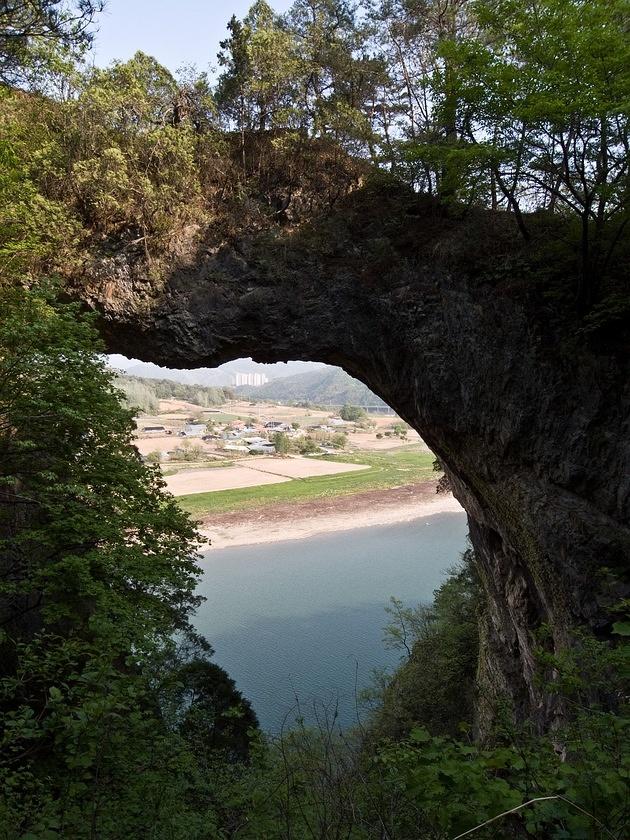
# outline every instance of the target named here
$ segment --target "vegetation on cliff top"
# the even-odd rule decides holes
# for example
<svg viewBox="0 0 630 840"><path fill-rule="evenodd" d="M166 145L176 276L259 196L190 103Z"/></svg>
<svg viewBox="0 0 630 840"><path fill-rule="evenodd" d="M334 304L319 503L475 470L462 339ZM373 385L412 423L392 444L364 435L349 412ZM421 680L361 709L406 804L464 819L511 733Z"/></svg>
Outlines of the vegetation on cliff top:
<svg viewBox="0 0 630 840"><path fill-rule="evenodd" d="M45 17L74 4L18 2L0 21L8 63L24 71L6 74L1 94L0 270L5 278L54 270L73 277L89 272L86 250L145 260L156 277L175 262L191 258L200 240L215 246L247 230L273 229L296 224L334 206L370 172L380 172L436 198L460 217L475 206L505 212L530 250L540 237L540 214L563 223L544 227L542 238L566 240L566 250L557 250L581 311L598 304L600 320L625 313L623 280L616 271L627 241L630 56L626 28L628 0L537 0L533 2L450 0L444 2L297 0L285 16L275 15L265 0L256 0L243 21L231 18L218 60L222 71L213 89L205 75L187 71L177 78L144 53L101 70L73 63L69 45L84 48L89 38L83 25ZM8 48L12 28L23 24L23 9L43 8L38 25L22 36L19 56ZM73 7L88 18L97 4L82 2Z"/></svg>

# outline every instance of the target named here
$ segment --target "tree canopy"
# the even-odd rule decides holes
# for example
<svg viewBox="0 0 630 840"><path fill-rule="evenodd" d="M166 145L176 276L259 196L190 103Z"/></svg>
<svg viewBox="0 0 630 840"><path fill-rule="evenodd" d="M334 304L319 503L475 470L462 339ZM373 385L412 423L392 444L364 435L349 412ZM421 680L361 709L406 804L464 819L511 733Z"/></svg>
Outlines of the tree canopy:
<svg viewBox="0 0 630 840"><path fill-rule="evenodd" d="M2 291L0 303L0 651L0 824L11 830L7 836L84 837L92 831L102 836L182 836L195 825L190 805L175 805L197 791L196 813L203 814L203 796L184 768L192 763L190 740L207 761L220 754L229 762L246 758L256 717L222 669L208 661L212 648L191 629L190 615L201 600L194 594L200 571L197 562L198 533L172 497L165 493L157 470L146 467L131 442L133 422L97 352L101 349L92 324L79 316L75 307L55 305L49 293L16 289ZM143 808L143 801L155 801L155 810ZM172 822L176 810L182 833Z"/></svg>
<svg viewBox="0 0 630 840"><path fill-rule="evenodd" d="M157 274L163 262L192 247L211 221L228 235L233 224L295 224L315 209L330 208L371 171L388 173L462 213L475 206L510 214L525 243L531 243L540 213L560 220L577 256L575 298L583 311L602 298L601 280L617 259L628 229L630 56L627 36L628 0L537 0L488 2L473 0L296 0L285 15L277 15L265 0L257 0L242 20L232 16L218 56L220 73L215 85L191 67L176 76L144 53L104 69L83 67L76 60L91 41L91 24L100 2L19 1L0 12L0 159L0 274L7 276L55 271L70 272L93 241L123 242L126 248L140 249Z"/></svg>

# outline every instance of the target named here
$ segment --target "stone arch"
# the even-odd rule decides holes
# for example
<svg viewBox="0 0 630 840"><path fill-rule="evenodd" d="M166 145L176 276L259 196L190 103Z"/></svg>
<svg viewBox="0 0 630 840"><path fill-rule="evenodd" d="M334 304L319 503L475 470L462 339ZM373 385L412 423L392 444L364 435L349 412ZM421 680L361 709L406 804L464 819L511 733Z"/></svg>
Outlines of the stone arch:
<svg viewBox="0 0 630 840"><path fill-rule="evenodd" d="M467 511L472 539L489 605L483 628L482 683L509 694L519 719L532 718L541 729L553 724L557 710L536 684L534 648L536 628L547 623L553 650L567 645L573 625L586 624L604 634L609 623L606 609L620 594L630 555L630 377L630 355L575 335L571 318L561 319L518 272L518 249L509 218L478 212L457 220L423 197L386 195L359 190L333 215L295 231L250 233L220 244L211 233L163 279L156 281L138 256L123 252L96 258L72 293L101 313L101 329L109 350L174 367L213 366L244 355L265 363L299 358L338 365L365 383L415 428L446 466L457 497Z"/></svg>

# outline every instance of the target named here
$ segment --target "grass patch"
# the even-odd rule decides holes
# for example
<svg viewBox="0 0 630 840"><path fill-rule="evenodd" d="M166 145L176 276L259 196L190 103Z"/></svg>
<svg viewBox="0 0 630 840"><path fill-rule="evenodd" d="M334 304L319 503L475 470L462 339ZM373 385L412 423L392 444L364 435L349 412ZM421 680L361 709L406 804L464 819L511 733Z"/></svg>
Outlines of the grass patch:
<svg viewBox="0 0 630 840"><path fill-rule="evenodd" d="M228 423L235 420L247 420L254 415L244 414L236 414L221 412L208 412L203 409L199 409L198 412L188 412L189 416L196 414L200 414L200 422L204 422L208 424L215 423Z"/></svg>
<svg viewBox="0 0 630 840"><path fill-rule="evenodd" d="M320 459L335 462L365 464L371 468L362 471L292 480L284 483L179 496L177 500L181 507L193 516L197 517L274 504L354 494L374 490L405 485L427 480L434 477L433 464L434 456L430 453L406 449L395 453L351 453L324 457Z"/></svg>

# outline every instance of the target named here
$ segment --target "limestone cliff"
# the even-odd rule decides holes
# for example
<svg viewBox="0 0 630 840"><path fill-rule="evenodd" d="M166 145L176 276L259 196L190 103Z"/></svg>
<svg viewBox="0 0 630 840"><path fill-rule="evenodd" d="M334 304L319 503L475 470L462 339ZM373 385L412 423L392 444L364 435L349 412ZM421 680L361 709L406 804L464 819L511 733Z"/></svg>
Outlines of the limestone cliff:
<svg viewBox="0 0 630 840"><path fill-rule="evenodd" d="M334 363L367 384L417 430L446 465L457 496L468 512L471 535L490 605L485 621L481 687L508 692L519 718L532 717L541 729L552 724L561 712L535 682L534 633L543 623L550 626L549 648L562 649L574 624L589 624L598 634L607 632L607 606L622 592L630 558L630 356L622 331L596 336L579 331L579 322L565 311L561 296L551 303L530 276L509 217L472 212L459 219L419 196L393 194L390 189L358 191L333 215L309 226L217 243L209 230L204 246L158 283L140 260L123 252L95 259L75 285L74 294L102 312L102 329L110 350L171 366L212 366L243 355L262 362L301 359Z"/></svg>

